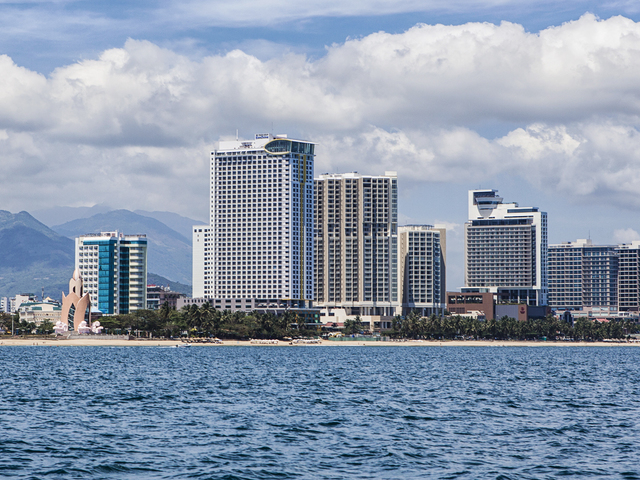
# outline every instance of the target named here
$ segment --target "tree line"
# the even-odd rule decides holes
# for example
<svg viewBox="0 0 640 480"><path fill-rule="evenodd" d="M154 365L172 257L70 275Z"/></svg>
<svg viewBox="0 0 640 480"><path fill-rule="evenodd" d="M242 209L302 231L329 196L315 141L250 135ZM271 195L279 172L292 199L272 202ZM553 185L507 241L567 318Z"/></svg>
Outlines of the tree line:
<svg viewBox="0 0 640 480"><path fill-rule="evenodd" d="M200 306L193 304L178 310L172 309L166 303L158 310L139 310L131 313L100 318L99 320L104 328L104 333L117 334L127 333L138 336L148 336L169 338L183 336L204 338L239 339L281 339L296 336L315 336L321 333L320 327L305 325L292 309L278 316L272 313L232 311L215 309L207 302Z"/></svg>
<svg viewBox="0 0 640 480"><path fill-rule="evenodd" d="M612 320L608 322L599 322L584 318L577 318L573 324L549 315L544 318L521 321L505 316L499 319L480 321L469 317L453 316L447 316L439 317L435 315L428 317L421 317L413 312L403 318L398 316L393 318L391 336L398 338L425 339L450 339L461 338L510 340L530 340L544 338L551 340L569 339L580 340L587 340L622 339L631 334L640 333L640 325L630 320Z"/></svg>
<svg viewBox="0 0 640 480"><path fill-rule="evenodd" d="M320 325L304 325L292 309L279 316L270 313L217 310L208 303L186 306L179 310L172 309L166 302L159 310L139 310L128 314L100 317L100 321L106 334L128 334L136 336L173 338L182 336L208 338L215 337L223 339L276 339L319 336L340 329ZM405 317L397 316L392 319L392 329L383 333L394 338L445 340L460 338L511 340L530 340L544 338L549 340L564 339L587 340L622 339L631 334L640 333L640 324L629 320L614 320L602 323L580 318L571 324L550 315L545 318L521 321L506 316L499 319L481 321L466 317L446 315L442 317L434 315L425 318L413 312ZM18 316L13 315L15 334L48 334L53 332L54 325L50 322L43 322L39 327L32 323L20 322ZM371 334L358 316L345 322L341 331L345 334ZM3 313L0 317L0 326L10 333L12 316Z"/></svg>

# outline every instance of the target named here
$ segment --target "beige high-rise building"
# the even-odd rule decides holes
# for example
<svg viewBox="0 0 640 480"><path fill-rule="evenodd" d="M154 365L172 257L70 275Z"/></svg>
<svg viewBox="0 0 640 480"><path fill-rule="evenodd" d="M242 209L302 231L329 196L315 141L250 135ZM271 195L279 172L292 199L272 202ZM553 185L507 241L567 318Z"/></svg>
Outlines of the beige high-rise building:
<svg viewBox="0 0 640 480"><path fill-rule="evenodd" d="M354 173L320 175L315 181L314 283L316 304L320 306L345 308L350 315L395 315L400 304L398 279L397 172L386 172L380 176L371 176Z"/></svg>
<svg viewBox="0 0 640 480"><path fill-rule="evenodd" d="M399 286L403 316L413 311L423 316L427 316L433 313L440 314L446 309L446 229L442 227L438 228L428 225L410 225L399 227Z"/></svg>

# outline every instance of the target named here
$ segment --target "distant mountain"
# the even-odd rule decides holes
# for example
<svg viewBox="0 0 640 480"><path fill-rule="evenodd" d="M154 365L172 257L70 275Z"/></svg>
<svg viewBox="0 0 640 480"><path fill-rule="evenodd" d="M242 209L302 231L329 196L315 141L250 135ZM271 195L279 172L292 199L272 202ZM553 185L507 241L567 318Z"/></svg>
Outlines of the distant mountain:
<svg viewBox="0 0 640 480"><path fill-rule="evenodd" d="M170 212L155 211L151 212L142 210L135 210L134 213L155 219L163 223L179 233L189 240L190 245L192 240L192 227L195 225L202 225L207 222L196 220Z"/></svg>
<svg viewBox="0 0 640 480"><path fill-rule="evenodd" d="M190 297L192 294L192 286L183 284L178 282L174 282L167 279L159 275L151 273L148 273L147 278L147 285L168 286L171 290L171 291L185 294Z"/></svg>
<svg viewBox="0 0 640 480"><path fill-rule="evenodd" d="M60 207L54 207L38 210L31 212L32 216L41 222L50 227L81 218L87 218L100 213L106 213L114 209L105 205L95 205L91 207L70 207L66 206Z"/></svg>
<svg viewBox="0 0 640 480"><path fill-rule="evenodd" d="M31 212L31 215L39 221L50 227L64 224L78 219L89 218L97 214L105 214L115 209L105 205L95 205L91 207L52 207ZM199 220L195 220L172 212L136 210L133 213L156 219L182 235L191 241L192 235L192 226L205 224L206 222Z"/></svg>
<svg viewBox="0 0 640 480"><path fill-rule="evenodd" d="M96 214L88 218L82 218L51 227L56 233L71 238L90 233L97 233L117 230L125 234L146 234L148 242L148 271L178 282L190 284L192 280L191 269L192 265L191 252L191 237L186 237L154 218L137 214L127 210L115 210L105 213Z"/></svg>
<svg viewBox="0 0 640 480"><path fill-rule="evenodd" d="M12 296L18 293L34 293L40 295L43 286L46 294L55 298L59 298L62 291L67 289L69 279L73 273L74 265L74 241L58 234L34 218L28 212L21 212L14 214L7 211L0 211L0 296Z"/></svg>

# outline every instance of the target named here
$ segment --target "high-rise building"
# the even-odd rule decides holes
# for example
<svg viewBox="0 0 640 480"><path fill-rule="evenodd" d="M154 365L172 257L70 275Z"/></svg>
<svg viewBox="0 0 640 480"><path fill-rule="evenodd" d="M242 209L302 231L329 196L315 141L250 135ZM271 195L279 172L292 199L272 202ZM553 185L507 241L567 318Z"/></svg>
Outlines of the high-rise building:
<svg viewBox="0 0 640 480"><path fill-rule="evenodd" d="M465 269L464 273L465 285L462 291L471 292L490 292L496 294L498 303L525 303L529 305L546 305L548 290L547 267L547 214L536 207L519 207L517 203L504 203L495 190L471 190L469 194L469 220L465 224Z"/></svg>
<svg viewBox="0 0 640 480"><path fill-rule="evenodd" d="M618 255L616 246L593 245L591 239L579 239L574 242L568 242L549 246L548 258L549 296L549 307L561 309L581 309L585 307L615 307L618 303Z"/></svg>
<svg viewBox="0 0 640 480"><path fill-rule="evenodd" d="M640 242L636 241L629 244L623 244L616 247L616 252L618 256L618 307L619 311L639 312L640 308Z"/></svg>
<svg viewBox="0 0 640 480"><path fill-rule="evenodd" d="M402 314L406 315L412 311L419 313L423 316L427 316L433 313L438 314L442 313L446 307L446 229L426 225L399 226L399 289L401 296Z"/></svg>
<svg viewBox="0 0 640 480"><path fill-rule="evenodd" d="M394 315L399 304L397 257L398 253L397 212L397 173L387 172L380 176L367 176L356 173L320 175L315 181L315 231L314 235L315 275L315 300L319 306L346 308L350 314L371 315Z"/></svg>
<svg viewBox="0 0 640 480"><path fill-rule="evenodd" d="M299 301L311 301L313 297L313 202L314 144L307 141L288 139L286 135L257 134L252 141L219 141L219 148L211 153L210 200L210 225L193 227L193 297L220 298L288 299Z"/></svg>
<svg viewBox="0 0 640 480"><path fill-rule="evenodd" d="M105 315L114 314L124 314L137 310L146 308L147 262L147 239L145 235L125 235L116 231L85 235L75 238L75 267L80 273L84 282L84 291L90 295L91 304L95 306Z"/></svg>

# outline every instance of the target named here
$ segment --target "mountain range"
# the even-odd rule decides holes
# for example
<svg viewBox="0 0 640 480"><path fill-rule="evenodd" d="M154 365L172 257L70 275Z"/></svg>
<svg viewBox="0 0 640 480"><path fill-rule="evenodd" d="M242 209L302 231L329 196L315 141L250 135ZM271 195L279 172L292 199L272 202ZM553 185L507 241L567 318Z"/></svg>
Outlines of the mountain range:
<svg viewBox="0 0 640 480"><path fill-rule="evenodd" d="M190 294L191 272L191 226L203 223L169 212L152 212L120 210L100 211L108 207L88 208L59 207L38 212L39 221L27 212L12 213L0 210L0 296L10 296L20 293L35 293L39 296L44 286L46 296L59 299L61 291L66 290L74 268L74 237L83 234L117 230L126 234L146 234L148 242L148 261L149 283L168 285L175 291ZM47 226L42 220L49 223L72 217L74 213L80 216L59 224Z"/></svg>
<svg viewBox="0 0 640 480"><path fill-rule="evenodd" d="M6 296L29 292L38 294L43 286L47 295L58 296L73 272L74 262L74 241L56 233L24 211L14 214L7 211L0 211L0 296Z"/></svg>
<svg viewBox="0 0 640 480"><path fill-rule="evenodd" d="M184 283L191 283L191 271L192 267L191 252L191 240L154 218L143 216L127 210L115 210L107 213L100 213L87 218L81 218L59 225L51 226L52 230L65 237L74 238L82 234L112 231L117 231L127 234L146 234L148 245L147 252L148 270L167 278Z"/></svg>

